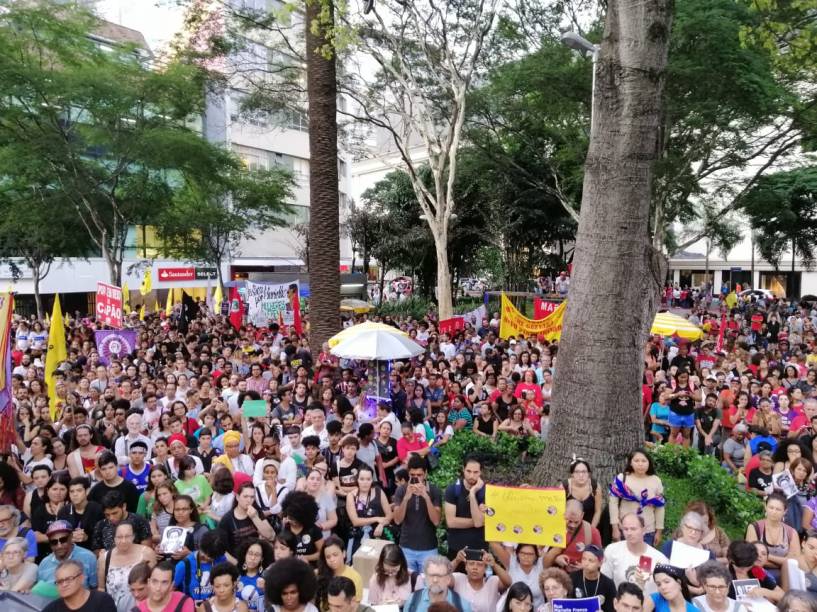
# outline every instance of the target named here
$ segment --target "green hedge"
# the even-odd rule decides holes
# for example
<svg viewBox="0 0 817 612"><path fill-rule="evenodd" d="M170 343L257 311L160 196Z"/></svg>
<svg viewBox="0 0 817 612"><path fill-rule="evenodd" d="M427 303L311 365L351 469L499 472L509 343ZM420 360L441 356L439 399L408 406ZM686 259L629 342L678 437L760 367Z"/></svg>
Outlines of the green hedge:
<svg viewBox="0 0 817 612"><path fill-rule="evenodd" d="M689 501L701 499L714 509L719 524L732 539L744 537L747 524L763 517L763 504L759 498L749 493L728 474L714 457L700 455L696 450L676 445L662 445L651 451L657 471L665 486L665 495L668 501L666 523L667 530L674 530L679 523L683 509Z"/></svg>

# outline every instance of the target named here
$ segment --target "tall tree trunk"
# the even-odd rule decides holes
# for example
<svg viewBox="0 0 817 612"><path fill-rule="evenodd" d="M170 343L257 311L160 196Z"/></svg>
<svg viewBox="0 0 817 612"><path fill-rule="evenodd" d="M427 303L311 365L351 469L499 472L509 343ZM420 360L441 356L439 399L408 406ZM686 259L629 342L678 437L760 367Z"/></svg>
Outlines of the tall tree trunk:
<svg viewBox="0 0 817 612"><path fill-rule="evenodd" d="M452 280L448 258L447 243L447 234L441 226L438 230L432 232L434 240L437 262L436 266L437 278L437 291L438 313L439 321L453 317L453 303L451 286Z"/></svg>
<svg viewBox="0 0 817 612"><path fill-rule="evenodd" d="M40 275L40 268L38 265L36 268L32 267L33 279L33 285L37 317L38 320L43 320L43 316L42 299L40 289L41 276Z"/></svg>
<svg viewBox="0 0 817 612"><path fill-rule="evenodd" d="M596 77L594 122L586 165L581 212L574 253L572 277L554 384L553 403L554 420L546 451L531 476L535 483L553 485L564 476L572 455L586 458L594 467L600 482L607 483L623 466L625 454L644 443L641 409L641 383L644 345L666 267L666 259L652 247L648 231L653 164L658 154L658 129L672 13L672 0L610 0ZM590 385L596 391L592 403L586 400Z"/></svg>
<svg viewBox="0 0 817 612"><path fill-rule="evenodd" d="M307 85L309 120L310 165L310 210L308 267L310 278L310 343L314 351L320 351L322 344L340 329L339 309L340 303L339 250L339 203L336 105L337 101L336 62L331 36L327 35L333 23L333 0L307 0L306 8ZM328 9L328 18L320 22L323 5Z"/></svg>

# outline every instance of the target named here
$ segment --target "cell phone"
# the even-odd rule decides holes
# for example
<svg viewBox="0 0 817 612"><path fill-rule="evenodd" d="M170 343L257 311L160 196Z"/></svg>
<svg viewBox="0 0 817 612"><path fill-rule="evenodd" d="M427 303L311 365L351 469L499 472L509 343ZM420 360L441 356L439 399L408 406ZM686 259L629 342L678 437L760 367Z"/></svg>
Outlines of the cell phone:
<svg viewBox="0 0 817 612"><path fill-rule="evenodd" d="M483 550L478 549L465 548L465 557L467 561L481 561L483 556Z"/></svg>
<svg viewBox="0 0 817 612"><path fill-rule="evenodd" d="M419 483L419 479L415 477L413 477L409 479L410 484L417 484Z"/></svg>
<svg viewBox="0 0 817 612"><path fill-rule="evenodd" d="M642 555L639 559L639 566L638 564L639 569L645 572L650 573L652 570L652 558L646 555Z"/></svg>

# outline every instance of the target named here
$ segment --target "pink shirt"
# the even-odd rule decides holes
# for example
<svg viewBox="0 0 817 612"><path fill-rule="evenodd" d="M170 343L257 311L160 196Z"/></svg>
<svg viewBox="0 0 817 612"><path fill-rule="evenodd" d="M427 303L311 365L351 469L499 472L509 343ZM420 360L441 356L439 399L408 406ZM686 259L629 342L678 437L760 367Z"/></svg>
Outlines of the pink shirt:
<svg viewBox="0 0 817 612"><path fill-rule="evenodd" d="M387 576L384 585L381 587L378 582L376 574L373 574L369 580L368 591L368 603L371 605L378 605L395 603L401 607L408 599L411 595L411 579L407 580L403 585L397 585L396 581L394 577Z"/></svg>
<svg viewBox="0 0 817 612"><path fill-rule="evenodd" d="M174 591L168 604L163 608L161 612L174 612L181 599L186 596L183 593ZM194 600L188 596L187 599L181 608L179 612L195 612ZM137 605L137 609L141 612L151 612L150 608L147 600L141 602Z"/></svg>

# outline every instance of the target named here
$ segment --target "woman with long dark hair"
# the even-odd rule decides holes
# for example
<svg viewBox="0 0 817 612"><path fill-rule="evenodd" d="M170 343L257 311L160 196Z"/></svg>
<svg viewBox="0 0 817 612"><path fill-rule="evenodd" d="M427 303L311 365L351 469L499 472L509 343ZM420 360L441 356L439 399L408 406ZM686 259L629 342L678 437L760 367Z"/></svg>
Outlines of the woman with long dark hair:
<svg viewBox="0 0 817 612"><path fill-rule="evenodd" d="M345 546L343 540L336 536L330 536L325 542L320 552L317 571L318 581L318 588L317 603L320 610L324 611L328 610L328 585L332 577L343 576L350 579L355 584L355 601L360 602L363 597L363 589L362 578L358 572L344 563Z"/></svg>
<svg viewBox="0 0 817 612"><path fill-rule="evenodd" d="M411 577L409 573L406 559L404 554L398 545L391 543L384 546L381 551L375 570L369 581L368 588L368 597L370 605L379 605L392 604L402 607L411 595L412 591Z"/></svg>

